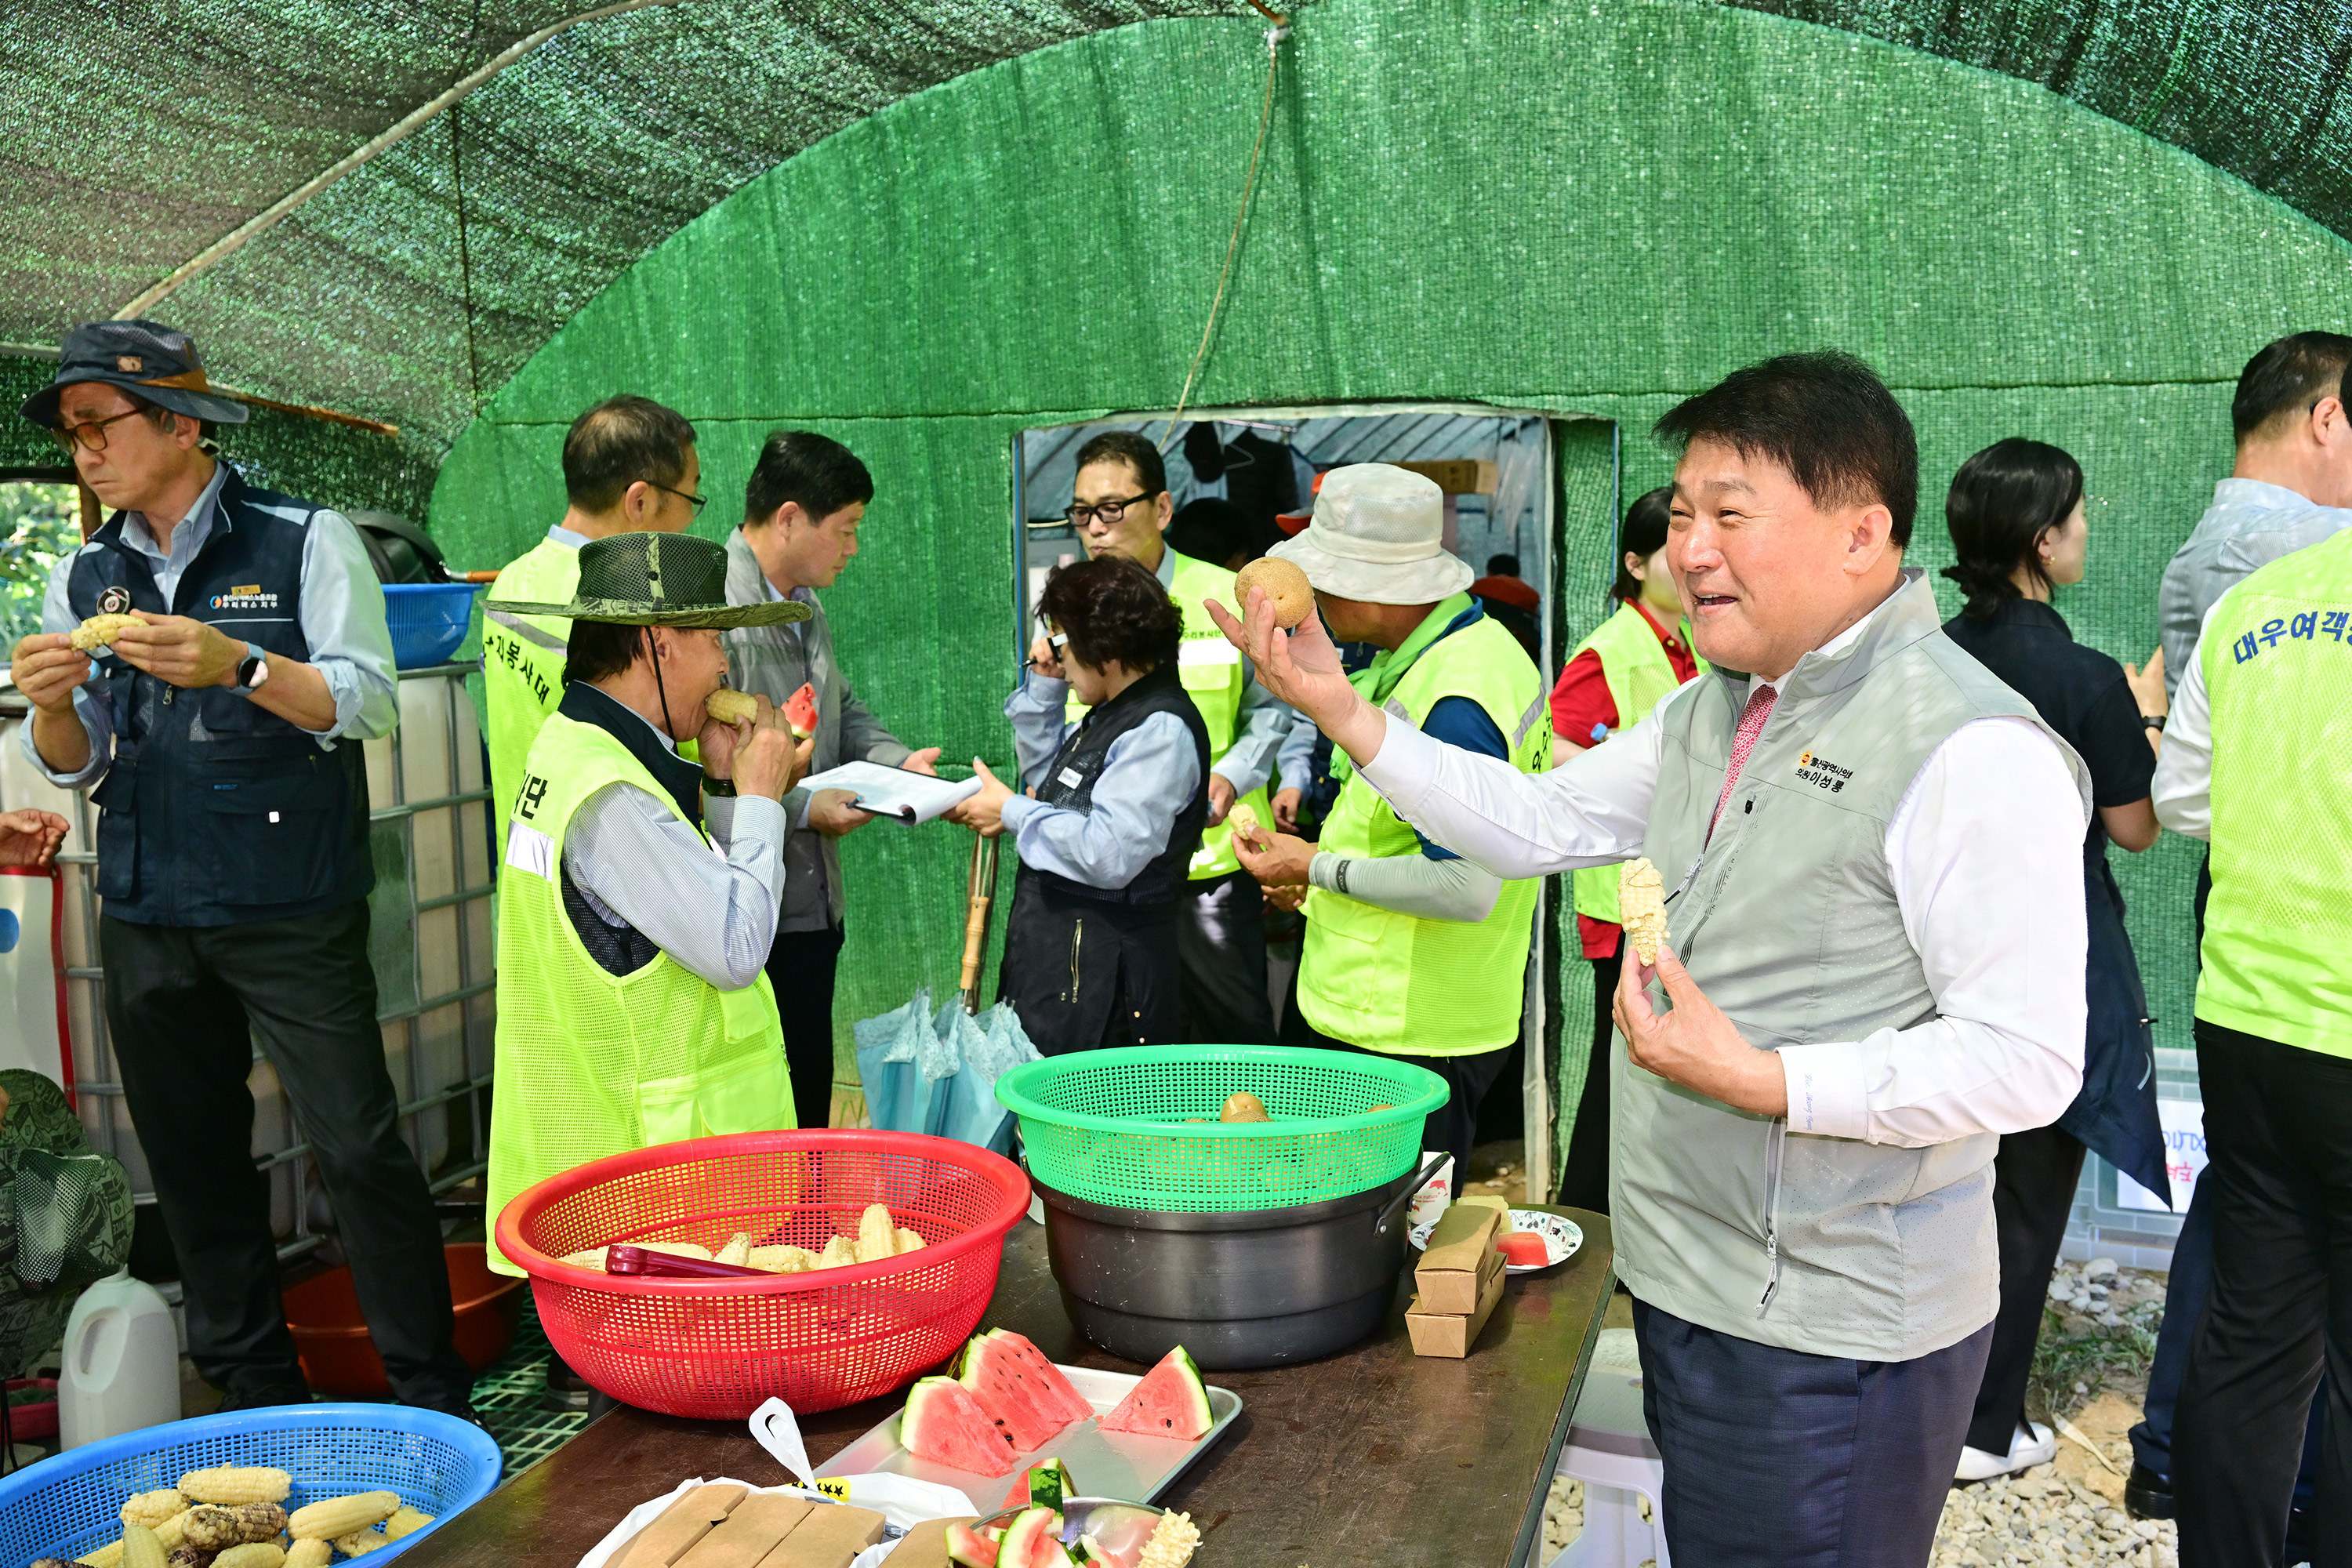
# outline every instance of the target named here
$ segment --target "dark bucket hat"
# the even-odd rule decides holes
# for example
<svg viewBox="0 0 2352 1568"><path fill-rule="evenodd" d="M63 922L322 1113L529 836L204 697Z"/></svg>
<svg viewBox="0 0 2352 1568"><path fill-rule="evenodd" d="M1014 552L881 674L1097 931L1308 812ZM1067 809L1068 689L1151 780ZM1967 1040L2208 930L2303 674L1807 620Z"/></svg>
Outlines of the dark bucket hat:
<svg viewBox="0 0 2352 1568"><path fill-rule="evenodd" d="M150 320L93 321L74 328L64 339L55 380L22 405L24 416L49 429L58 427L60 392L68 385L94 382L113 384L172 412L218 424L242 424L250 416L245 405L212 391L195 345L185 332Z"/></svg>
<svg viewBox="0 0 2352 1568"><path fill-rule="evenodd" d="M590 541L579 550L579 578L574 599L568 603L488 601L485 611L627 625L727 629L748 626L770 626L806 620L813 613L806 605L788 600L732 606L725 600L726 552L722 544L693 535L632 531Z"/></svg>

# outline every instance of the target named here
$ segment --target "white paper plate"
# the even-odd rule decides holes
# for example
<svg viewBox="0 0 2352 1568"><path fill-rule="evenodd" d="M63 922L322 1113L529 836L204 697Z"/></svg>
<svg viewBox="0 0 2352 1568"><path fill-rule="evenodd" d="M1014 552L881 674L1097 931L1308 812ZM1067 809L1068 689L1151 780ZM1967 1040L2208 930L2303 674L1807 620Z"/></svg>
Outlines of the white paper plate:
<svg viewBox="0 0 2352 1568"><path fill-rule="evenodd" d="M1539 1234L1545 1237L1549 1260L1541 1265L1506 1264L1507 1273L1516 1275L1534 1272L1562 1263L1580 1247L1583 1239L1580 1227L1568 1218L1539 1211L1512 1209L1508 1211L1512 1230ZM1411 1241L1416 1250L1424 1250L1436 1221L1433 1220L1412 1229Z"/></svg>

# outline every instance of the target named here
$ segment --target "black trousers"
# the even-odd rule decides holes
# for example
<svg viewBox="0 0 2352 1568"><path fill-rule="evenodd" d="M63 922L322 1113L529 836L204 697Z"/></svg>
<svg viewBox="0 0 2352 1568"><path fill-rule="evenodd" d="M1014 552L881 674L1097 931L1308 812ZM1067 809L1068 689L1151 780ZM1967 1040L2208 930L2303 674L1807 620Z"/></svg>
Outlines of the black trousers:
<svg viewBox="0 0 2352 1568"><path fill-rule="evenodd" d="M845 941L845 930L777 932L764 966L777 1001L793 1095L797 1127L820 1130L830 1125L835 1063L833 1012L838 961Z"/></svg>
<svg viewBox="0 0 2352 1568"><path fill-rule="evenodd" d="M2025 1421L2025 1395L2052 1277L2063 1237L2085 1153L2084 1144L2053 1126L2002 1136L1995 1163L1993 1197L2000 1260L2000 1303L1986 1366L1967 1437L1968 1446L1990 1453L2008 1454L2014 1434Z"/></svg>
<svg viewBox="0 0 2352 1568"><path fill-rule="evenodd" d="M2182 1568L2231 1568L2280 1562L2311 1399L2326 1368L2328 1408L2313 1504L2314 1568L2352 1565L2352 1061L2199 1021L2195 1026L2209 1160L2199 1185L2211 1189L2213 1266L2212 1290L2190 1350L2173 1434L2172 1453Z"/></svg>
<svg viewBox="0 0 2352 1568"><path fill-rule="evenodd" d="M1591 1050L1583 1087L1572 1123L1558 1203L1606 1215L1609 1211L1610 1140L1610 1088L1613 1067L1613 994L1619 982L1624 943L1621 938L1616 954L1591 960L1595 989L1595 1016Z"/></svg>
<svg viewBox="0 0 2352 1568"><path fill-rule="evenodd" d="M1991 1325L1944 1349L1904 1362L1864 1362L1769 1346L1691 1322L1634 1299L1633 1312L1643 1373L1644 1415L1664 1464L1663 1520L1674 1560L1709 1568L1926 1568L1959 1455L1969 1403L1980 1381Z"/></svg>
<svg viewBox="0 0 2352 1568"><path fill-rule="evenodd" d="M468 1395L472 1374L451 1346L451 1301L440 1231L424 1175L397 1130L395 1093L386 1070L368 950L369 908L362 900L324 914L217 927L158 927L101 918L100 933L107 1016L129 1106L181 1268L191 1356L202 1375L233 1394L299 1395L303 1382L279 1296L267 1180L250 1159L254 1104L247 1085L256 1039L283 1084L333 1208L363 1313L395 1393L407 1403L446 1405Z"/></svg>
<svg viewBox="0 0 2352 1568"><path fill-rule="evenodd" d="M1178 945L1185 1040L1194 1043L1270 1045L1276 1043L1276 1026L1268 993L1263 897L1259 883L1246 871L1237 871L1223 877L1191 882L1179 902Z"/></svg>
<svg viewBox="0 0 2352 1568"><path fill-rule="evenodd" d="M1281 1043L1286 1047L1359 1052L1405 1061L1431 1070L1445 1080L1451 1092L1445 1105L1427 1118L1422 1138L1422 1149L1433 1152L1442 1149L1454 1157L1452 1189L1458 1194L1466 1179L1467 1160L1475 1143L1478 1108L1511 1055L1509 1046L1471 1055L1438 1057L1372 1051L1325 1035L1306 1021L1297 1005L1294 992L1292 1005L1287 1009Z"/></svg>

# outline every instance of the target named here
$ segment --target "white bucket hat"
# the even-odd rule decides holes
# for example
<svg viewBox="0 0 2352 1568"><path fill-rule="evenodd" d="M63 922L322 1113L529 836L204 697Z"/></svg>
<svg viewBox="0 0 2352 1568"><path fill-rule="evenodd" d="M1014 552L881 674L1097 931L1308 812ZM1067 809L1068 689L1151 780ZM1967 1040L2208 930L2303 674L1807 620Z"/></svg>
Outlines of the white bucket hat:
<svg viewBox="0 0 2352 1568"><path fill-rule="evenodd" d="M1314 589L1347 599L1376 604L1410 605L1435 603L1466 588L1476 575L1467 563L1443 549L1444 507L1441 487L1423 475L1390 464L1360 464L1334 468L1324 475L1307 529L1269 552L1300 566Z"/></svg>

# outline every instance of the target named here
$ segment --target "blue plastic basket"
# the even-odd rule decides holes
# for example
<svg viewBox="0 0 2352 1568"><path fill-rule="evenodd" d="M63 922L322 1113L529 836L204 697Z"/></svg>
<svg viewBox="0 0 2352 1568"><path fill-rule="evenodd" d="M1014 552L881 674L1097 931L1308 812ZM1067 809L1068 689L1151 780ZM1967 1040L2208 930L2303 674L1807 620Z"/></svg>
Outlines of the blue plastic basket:
<svg viewBox="0 0 2352 1568"><path fill-rule="evenodd" d="M41 1557L71 1559L120 1539L121 1503L137 1492L174 1486L185 1471L226 1464L273 1466L294 1477L288 1511L318 1499L373 1489L389 1489L437 1521L369 1554L371 1563L383 1562L488 1494L498 1484L502 1462L496 1441L480 1427L436 1412L395 1405L352 1403L265 1407L164 1424L76 1448L0 1479L0 1563L15 1568Z"/></svg>
<svg viewBox="0 0 2352 1568"><path fill-rule="evenodd" d="M397 668L405 669L426 668L445 662L465 639L470 625L476 584L387 584L383 586Z"/></svg>

